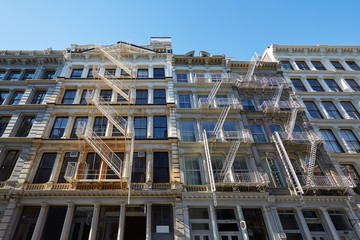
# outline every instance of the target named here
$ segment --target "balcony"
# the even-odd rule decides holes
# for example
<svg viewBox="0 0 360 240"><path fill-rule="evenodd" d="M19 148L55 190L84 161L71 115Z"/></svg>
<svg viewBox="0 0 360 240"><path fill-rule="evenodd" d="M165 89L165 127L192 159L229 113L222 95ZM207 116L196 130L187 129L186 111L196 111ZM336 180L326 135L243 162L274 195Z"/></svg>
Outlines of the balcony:
<svg viewBox="0 0 360 240"><path fill-rule="evenodd" d="M206 131L209 141L214 140L218 140L223 142L232 141L239 141L242 143L253 143L254 141L253 137L249 129L244 129L240 131L220 131L218 135L219 136L216 136L214 131Z"/></svg>
<svg viewBox="0 0 360 240"><path fill-rule="evenodd" d="M231 175L227 181L220 181L216 182L216 186L229 186L250 187L256 187L267 186L270 182L268 175L264 172L247 172L243 173L235 173ZM219 174L221 173L216 173L215 176L215 180L219 180L223 177Z"/></svg>
<svg viewBox="0 0 360 240"><path fill-rule="evenodd" d="M308 131L306 132L293 132L290 136L288 133L284 132L279 132L280 136L283 141L284 142L288 142L305 143L314 142L319 143L324 141L323 136L319 133L312 131Z"/></svg>
<svg viewBox="0 0 360 240"><path fill-rule="evenodd" d="M311 180L310 184L306 184L307 178L307 176L303 175L298 177L302 185L304 190L345 190L356 187L356 185L352 178L349 176L313 176Z"/></svg>
<svg viewBox="0 0 360 240"><path fill-rule="evenodd" d="M272 76L265 76L267 77L259 76L251 76L253 77L249 79L244 75L233 74L235 73L231 74L230 81L235 83L238 88L251 88L255 89L264 88L279 88L281 84L284 84L284 88L286 88L290 87L291 83L284 78L280 77Z"/></svg>
<svg viewBox="0 0 360 240"><path fill-rule="evenodd" d="M242 109L242 105L241 104L237 98L216 98L209 100L211 99L205 98L200 98L198 102L199 109L200 108L211 108L209 107L218 108L222 108L230 106L233 109Z"/></svg>

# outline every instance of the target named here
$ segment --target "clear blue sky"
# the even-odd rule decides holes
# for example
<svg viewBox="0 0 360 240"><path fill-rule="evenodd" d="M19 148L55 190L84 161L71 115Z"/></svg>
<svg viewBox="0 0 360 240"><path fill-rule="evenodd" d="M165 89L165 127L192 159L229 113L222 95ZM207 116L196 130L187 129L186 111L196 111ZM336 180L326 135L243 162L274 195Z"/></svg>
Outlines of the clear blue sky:
<svg viewBox="0 0 360 240"><path fill-rule="evenodd" d="M93 1L88 0L0 0L0 49L25 50L41 50L50 47L54 49L64 49L73 44L91 44L95 43L112 44L120 40L140 45L148 44L150 36L172 36L174 54L183 54L192 50L198 51L203 50L215 54L225 54L229 57L235 57L239 60L249 60L255 51L260 52L272 44L299 44L360 45L360 0L341 1L337 0L307 0L297 1L281 0L277 1L265 0L252 1L238 0L207 1L199 0L134 0L130 1L112 0Z"/></svg>

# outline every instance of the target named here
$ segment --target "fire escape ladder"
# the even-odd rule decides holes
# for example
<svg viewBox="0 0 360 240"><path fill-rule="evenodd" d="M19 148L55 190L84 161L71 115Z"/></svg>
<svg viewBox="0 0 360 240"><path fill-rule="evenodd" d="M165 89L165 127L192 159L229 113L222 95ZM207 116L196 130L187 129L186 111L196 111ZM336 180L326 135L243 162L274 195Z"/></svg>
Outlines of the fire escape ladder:
<svg viewBox="0 0 360 240"><path fill-rule="evenodd" d="M317 142L313 137L314 136L309 136L310 144L310 150L308 153L308 159L309 163L307 169L306 185L313 185L313 183L314 167L316 160Z"/></svg>
<svg viewBox="0 0 360 240"><path fill-rule="evenodd" d="M109 147L108 145L104 143L100 136L99 136L84 122L80 122L76 130L76 134L79 138L83 137L96 152L105 162L115 173L120 179L122 178L122 174L123 160L118 157Z"/></svg>
<svg viewBox="0 0 360 240"><path fill-rule="evenodd" d="M210 103L211 102L213 102L211 101L215 98L216 94L220 87L224 79L223 76L221 79L217 79L208 97Z"/></svg>
<svg viewBox="0 0 360 240"><path fill-rule="evenodd" d="M205 129L204 128L203 137L204 144L205 156L206 164L208 172L208 174L210 185L210 189L213 194L213 199L215 207L217 205L216 190L215 182L212 165L208 142L207 138L207 134Z"/></svg>
<svg viewBox="0 0 360 240"><path fill-rule="evenodd" d="M272 136L273 139L278 152L281 160L283 164L288 177L288 179L293 189L295 194L297 195L301 195L304 193L301 185L294 169L292 165L282 141L278 132L274 132Z"/></svg>
<svg viewBox="0 0 360 240"><path fill-rule="evenodd" d="M224 123L231 107L231 105L227 105L229 106L224 107L219 117L214 129L213 134L217 138Z"/></svg>
<svg viewBox="0 0 360 240"><path fill-rule="evenodd" d="M111 49L108 47L104 47L98 46L95 48L107 58L114 63L123 70L131 76L133 76L132 70L128 68L125 64L123 64L125 61L121 56L120 52L116 51L116 49Z"/></svg>
<svg viewBox="0 0 360 240"><path fill-rule="evenodd" d="M227 155L221 171L220 174L221 178L224 183L227 179L231 171L231 168L233 164L237 152L240 145L240 141L233 141L231 144L230 149Z"/></svg>

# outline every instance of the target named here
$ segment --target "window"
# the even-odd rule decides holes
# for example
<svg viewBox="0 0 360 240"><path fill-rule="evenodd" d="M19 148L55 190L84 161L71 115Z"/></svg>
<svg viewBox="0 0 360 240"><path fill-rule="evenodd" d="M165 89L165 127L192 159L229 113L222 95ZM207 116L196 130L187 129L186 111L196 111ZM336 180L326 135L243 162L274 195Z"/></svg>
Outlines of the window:
<svg viewBox="0 0 360 240"><path fill-rule="evenodd" d="M66 90L64 95L63 97L62 104L73 104L74 99L76 94L76 90Z"/></svg>
<svg viewBox="0 0 360 240"><path fill-rule="evenodd" d="M117 102L127 102L129 101L122 96L123 95L118 94L117 95ZM121 90L128 96L129 96L129 90L125 89Z"/></svg>
<svg viewBox="0 0 360 240"><path fill-rule="evenodd" d="M77 240L88 239L89 237L91 226L91 222L93 214L93 206L77 206L76 205L74 214L71 225L70 235L69 239Z"/></svg>
<svg viewBox="0 0 360 240"><path fill-rule="evenodd" d="M179 99L179 108L191 108L191 103L190 94L180 94L182 95L178 95Z"/></svg>
<svg viewBox="0 0 360 240"><path fill-rule="evenodd" d="M276 162L274 159L267 158L262 160L262 166L264 170L268 175L270 180L270 186L273 187L284 187L283 181Z"/></svg>
<svg viewBox="0 0 360 240"><path fill-rule="evenodd" d="M225 239L226 240L231 239L238 240L239 238L239 232L238 234L239 228L238 224L239 220L237 220L236 215L234 209L223 209L217 208L216 211L217 224L219 233L221 237L221 239Z"/></svg>
<svg viewBox="0 0 360 240"><path fill-rule="evenodd" d="M106 102L111 102L112 94L112 90L101 90L100 93L100 100Z"/></svg>
<svg viewBox="0 0 360 240"><path fill-rule="evenodd" d="M283 130L281 126L279 125L273 124L269 126L271 133L278 132L280 133L284 131Z"/></svg>
<svg viewBox="0 0 360 240"><path fill-rule="evenodd" d="M225 121L223 125L223 131L227 132L231 132L238 131L238 129L235 121Z"/></svg>
<svg viewBox="0 0 360 240"><path fill-rule="evenodd" d="M154 104L166 104L166 90L164 89L154 89Z"/></svg>
<svg viewBox="0 0 360 240"><path fill-rule="evenodd" d="M93 69L89 69L88 71L87 78L90 79L94 78L93 73Z"/></svg>
<svg viewBox="0 0 360 240"><path fill-rule="evenodd" d="M216 182L221 182L223 179L223 175L222 177L221 173L223 166L224 158L221 156L212 155L211 158L212 169L214 176L215 183Z"/></svg>
<svg viewBox="0 0 360 240"><path fill-rule="evenodd" d="M306 63L305 61L296 61L296 63L299 69L302 70L309 70L309 68Z"/></svg>
<svg viewBox="0 0 360 240"><path fill-rule="evenodd" d="M169 161L168 157L169 153L167 152L154 152L153 155L153 177L154 175L153 183L169 183L170 179L169 168Z"/></svg>
<svg viewBox="0 0 360 240"><path fill-rule="evenodd" d="M86 124L88 120L88 117L76 117L74 123L73 128L71 133L70 138L74 138L76 139L78 138L76 134L76 130L79 125L79 123L81 123Z"/></svg>
<svg viewBox="0 0 360 240"><path fill-rule="evenodd" d="M167 117L165 116L154 116L154 139L165 139L168 137L167 134Z"/></svg>
<svg viewBox="0 0 360 240"><path fill-rule="evenodd" d="M0 80L3 80L5 75L5 71L0 71Z"/></svg>
<svg viewBox="0 0 360 240"><path fill-rule="evenodd" d="M43 79L53 79L55 74L55 71L46 71L43 75Z"/></svg>
<svg viewBox="0 0 360 240"><path fill-rule="evenodd" d="M100 209L100 213L98 226L97 233L97 239L101 240L106 239L115 239L117 238L119 223L120 207L118 206L101 206Z"/></svg>
<svg viewBox="0 0 360 240"><path fill-rule="evenodd" d="M141 155L138 153L134 153L133 162L133 169L131 181L134 183L144 183L146 180L146 151L145 154Z"/></svg>
<svg viewBox="0 0 360 240"><path fill-rule="evenodd" d="M248 111L256 111L256 108L252 99L242 99L241 101L243 108L243 110Z"/></svg>
<svg viewBox="0 0 360 240"><path fill-rule="evenodd" d="M10 120L10 117L4 116L2 117L0 117L0 137L2 136Z"/></svg>
<svg viewBox="0 0 360 240"><path fill-rule="evenodd" d="M360 145L359 141L355 135L352 130L346 129L342 129L344 130L340 130L340 132L342 136L346 142L348 149L351 151L359 153L360 151Z"/></svg>
<svg viewBox="0 0 360 240"><path fill-rule="evenodd" d="M339 63L341 62L335 61L331 61L331 63L334 67L336 70L344 70L343 66Z"/></svg>
<svg viewBox="0 0 360 240"><path fill-rule="evenodd" d="M242 156L243 157L236 157L234 160L233 165L234 171L236 178L236 180L241 182L243 179L245 182L249 172L247 164L247 160L246 158ZM243 174L246 174L246 176L243 176Z"/></svg>
<svg viewBox="0 0 360 240"><path fill-rule="evenodd" d="M119 176L111 169L109 165L107 165L106 174L106 179L119 179ZM124 152L114 152L114 153L118 158L121 163L124 164Z"/></svg>
<svg viewBox="0 0 360 240"><path fill-rule="evenodd" d="M78 104L87 104L86 98L87 92L89 90L85 89L82 91L81 100L80 98L80 103Z"/></svg>
<svg viewBox="0 0 360 240"><path fill-rule="evenodd" d="M16 137L27 137L32 127L33 123L35 119L35 118L31 116L28 116L24 117L16 135Z"/></svg>
<svg viewBox="0 0 360 240"><path fill-rule="evenodd" d="M165 73L164 68L154 68L154 78L156 78L160 79L165 78Z"/></svg>
<svg viewBox="0 0 360 240"><path fill-rule="evenodd" d="M88 179L98 179L99 175L100 165L101 167L101 157L96 153L88 153L86 159L87 168L85 173L83 174L83 178Z"/></svg>
<svg viewBox="0 0 360 240"><path fill-rule="evenodd" d="M306 107L308 112L309 112L310 116L314 118L321 119L323 118L315 103L310 101L304 101L304 103Z"/></svg>
<svg viewBox="0 0 360 240"><path fill-rule="evenodd" d="M360 179L360 176L354 166L350 164L341 164L340 167L343 172L345 176L350 176L355 182L357 186L358 187L354 190L359 190ZM356 193L360 194L358 192Z"/></svg>
<svg viewBox="0 0 360 240"><path fill-rule="evenodd" d="M45 97L46 93L46 91L36 91L32 100L31 104L42 104L43 101Z"/></svg>
<svg viewBox="0 0 360 240"><path fill-rule="evenodd" d="M355 71L359 71L360 70L359 66L354 62L356 61L346 61L346 62L351 69Z"/></svg>
<svg viewBox="0 0 360 240"><path fill-rule="evenodd" d="M70 152L66 152L68 153L65 153L64 157L60 171L58 178L57 183L67 183L66 179L64 178L65 174L67 168L69 163L71 162L75 162L75 164L78 160L78 156L76 157L72 157L70 156Z"/></svg>
<svg viewBox="0 0 360 240"><path fill-rule="evenodd" d="M151 223L152 227L152 235L151 239L173 239L174 234L173 225L173 210L174 212L172 205L161 205L153 204L151 207L152 211L151 212L152 218ZM158 231L160 230L160 226L161 226L166 229L168 229L167 233L163 233L162 231Z"/></svg>
<svg viewBox="0 0 360 240"><path fill-rule="evenodd" d="M12 96L11 100L9 101L9 105L15 104L19 104L21 100L24 93L23 91L15 91Z"/></svg>
<svg viewBox="0 0 360 240"><path fill-rule="evenodd" d="M342 92L340 88L335 81L336 80L330 79L326 79L325 81L329 88L334 92Z"/></svg>
<svg viewBox="0 0 360 240"><path fill-rule="evenodd" d="M35 229L36 224L40 211L41 207L39 206L24 206L24 207L21 214L13 239L19 240L22 239L31 239L31 237Z"/></svg>
<svg viewBox="0 0 360 240"><path fill-rule="evenodd" d="M324 92L324 90L318 81L319 80L313 79L309 79L307 80L310 85L314 91L319 92Z"/></svg>
<svg viewBox="0 0 360 240"><path fill-rule="evenodd" d="M322 102L323 105L330 117L334 119L342 119L342 118L335 106L332 102L328 101L326 101Z"/></svg>
<svg viewBox="0 0 360 240"><path fill-rule="evenodd" d="M138 105L144 104L148 104L148 90L136 90L136 104L140 104Z"/></svg>
<svg viewBox="0 0 360 240"><path fill-rule="evenodd" d="M31 70L30 71L26 71L22 79L23 80L30 80L34 78L35 71Z"/></svg>
<svg viewBox="0 0 360 240"><path fill-rule="evenodd" d="M297 240L301 240L303 239L301 234L300 229L295 216L294 212L291 210L278 210L279 217L284 231L286 233L287 239Z"/></svg>
<svg viewBox="0 0 360 240"><path fill-rule="evenodd" d="M303 84L301 80L299 79L291 79L292 82L294 86L297 91L301 91L305 92L306 90L306 89Z"/></svg>
<svg viewBox="0 0 360 240"><path fill-rule="evenodd" d="M325 231L321 222L321 220L318 216L317 212L312 210L303 210L302 212L309 229L312 233L313 231L318 232L323 232Z"/></svg>
<svg viewBox="0 0 360 240"><path fill-rule="evenodd" d="M147 117L134 117L134 122L135 138L138 139L146 139L147 137Z"/></svg>
<svg viewBox="0 0 360 240"><path fill-rule="evenodd" d="M201 174L199 161L198 156L185 156L184 158L185 162L186 172L186 184L189 185L202 185Z"/></svg>
<svg viewBox="0 0 360 240"><path fill-rule="evenodd" d="M73 69L72 73L70 78L81 78L81 77L83 70L84 69Z"/></svg>
<svg viewBox="0 0 360 240"><path fill-rule="evenodd" d="M57 138L61 138L64 134L67 123L68 117L56 117L52 130L49 137L50 138L56 139Z"/></svg>
<svg viewBox="0 0 360 240"><path fill-rule="evenodd" d="M312 61L313 66L318 70L326 70L326 69L320 61Z"/></svg>
<svg viewBox="0 0 360 240"><path fill-rule="evenodd" d="M67 205L63 206L50 206L48 211L44 228L42 234L41 239L60 239L66 214L67 210Z"/></svg>
<svg viewBox="0 0 360 240"><path fill-rule="evenodd" d="M360 91L360 87L358 85L355 81L356 80L351 79L347 79L344 81L346 81L348 85L352 88L353 91Z"/></svg>
<svg viewBox="0 0 360 240"><path fill-rule="evenodd" d="M217 82L222 80L222 74L220 73L212 73L211 76L211 81L213 82Z"/></svg>
<svg viewBox="0 0 360 240"><path fill-rule="evenodd" d="M360 115L351 102L347 101L343 101L341 102L340 102L343 107L349 116L354 119L360 119Z"/></svg>
<svg viewBox="0 0 360 240"><path fill-rule="evenodd" d="M18 79L21 73L21 71L11 71L7 78L7 80L14 81Z"/></svg>
<svg viewBox="0 0 360 240"><path fill-rule="evenodd" d="M263 127L260 125L254 124L256 125L251 125L250 128L252 134L255 142L262 143L266 143L267 141L267 140Z"/></svg>
<svg viewBox="0 0 360 240"><path fill-rule="evenodd" d="M130 74L123 69L121 69L120 74L120 76L130 76Z"/></svg>
<svg viewBox="0 0 360 240"><path fill-rule="evenodd" d="M342 231L353 230L350 223L348 218L343 210L330 210L328 211L331 219L337 231Z"/></svg>
<svg viewBox="0 0 360 240"><path fill-rule="evenodd" d="M191 239L198 240L210 240L210 236L212 233L210 230L210 221L209 217L208 208L204 207L197 207L195 208L189 207L189 215Z"/></svg>
<svg viewBox="0 0 360 240"><path fill-rule="evenodd" d="M282 68L285 70L293 70L293 67L292 67L290 62L288 61L282 61L281 64L282 64Z"/></svg>
<svg viewBox="0 0 360 240"><path fill-rule="evenodd" d="M187 75L186 73L178 73L180 74L176 74L177 82L180 83L186 83L188 82Z"/></svg>
<svg viewBox="0 0 360 240"><path fill-rule="evenodd" d="M45 183L49 181L53 167L55 161L57 156L57 153L44 153L42 156L37 172L33 181L34 184Z"/></svg>
<svg viewBox="0 0 360 240"><path fill-rule="evenodd" d="M1 89L0 94L0 105L4 104L6 100L7 96L8 98L9 92L10 91L2 91Z"/></svg>
<svg viewBox="0 0 360 240"><path fill-rule="evenodd" d="M105 76L110 76L108 75L115 76L116 72L116 69L106 69L104 70L105 72Z"/></svg>
<svg viewBox="0 0 360 240"><path fill-rule="evenodd" d="M187 142L195 142L196 140L195 125L193 121L183 121L179 124L181 124L181 133L182 141Z"/></svg>
<svg viewBox="0 0 360 240"><path fill-rule="evenodd" d="M137 77L140 78L148 78L148 69L138 69Z"/></svg>
<svg viewBox="0 0 360 240"><path fill-rule="evenodd" d="M343 150L339 144L333 133L330 129L322 129L320 131L323 136L325 140L325 142L331 152L343 152Z"/></svg>
<svg viewBox="0 0 360 240"><path fill-rule="evenodd" d="M94 134L96 134L98 136L105 136L106 132L107 122L107 118L105 117L95 117L94 122L93 128Z"/></svg>
<svg viewBox="0 0 360 240"><path fill-rule="evenodd" d="M0 182L5 181L10 177L17 160L20 152L17 150L8 150L3 160L2 161L0 171Z"/></svg>
<svg viewBox="0 0 360 240"><path fill-rule="evenodd" d="M126 131L127 117L123 117L118 120L118 124L125 130L123 131ZM124 135L115 125L111 125L113 126L112 135L113 136L124 136Z"/></svg>

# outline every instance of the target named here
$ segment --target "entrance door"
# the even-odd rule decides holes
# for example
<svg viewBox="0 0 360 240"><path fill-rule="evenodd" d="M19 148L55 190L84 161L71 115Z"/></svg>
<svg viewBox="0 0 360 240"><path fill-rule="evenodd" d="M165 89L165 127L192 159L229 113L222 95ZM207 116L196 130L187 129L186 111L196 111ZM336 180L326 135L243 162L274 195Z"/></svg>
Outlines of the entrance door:
<svg viewBox="0 0 360 240"><path fill-rule="evenodd" d="M130 205L126 207L125 229L124 238L124 239L139 240L145 240L146 238L146 215L145 206L143 205Z"/></svg>
<svg viewBox="0 0 360 240"><path fill-rule="evenodd" d="M249 234L249 240L269 240L261 209L257 208L244 208L246 209L242 209L245 221L246 221L248 236Z"/></svg>

